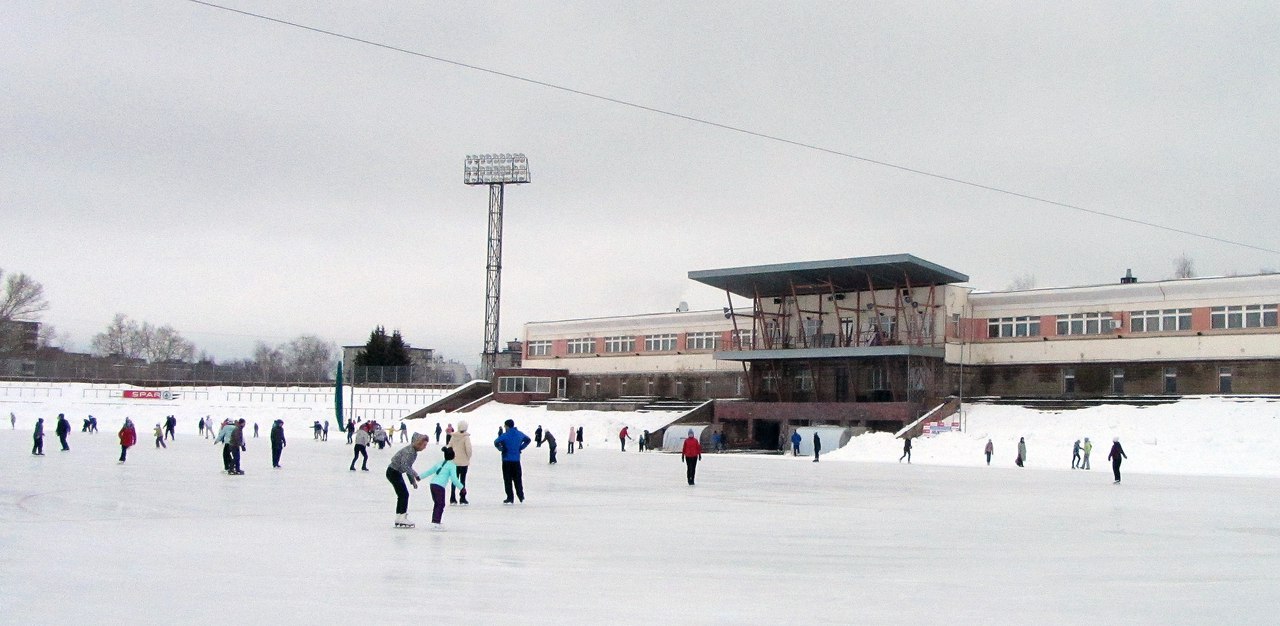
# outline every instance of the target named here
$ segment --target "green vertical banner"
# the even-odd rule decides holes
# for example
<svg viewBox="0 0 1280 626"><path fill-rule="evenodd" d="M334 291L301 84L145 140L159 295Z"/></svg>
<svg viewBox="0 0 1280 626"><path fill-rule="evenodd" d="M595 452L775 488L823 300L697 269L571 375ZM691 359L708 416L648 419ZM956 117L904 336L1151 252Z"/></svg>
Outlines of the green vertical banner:
<svg viewBox="0 0 1280 626"><path fill-rule="evenodd" d="M345 422L343 418L343 366L341 360L337 364L337 370L335 382L335 414L339 432L345 432Z"/></svg>

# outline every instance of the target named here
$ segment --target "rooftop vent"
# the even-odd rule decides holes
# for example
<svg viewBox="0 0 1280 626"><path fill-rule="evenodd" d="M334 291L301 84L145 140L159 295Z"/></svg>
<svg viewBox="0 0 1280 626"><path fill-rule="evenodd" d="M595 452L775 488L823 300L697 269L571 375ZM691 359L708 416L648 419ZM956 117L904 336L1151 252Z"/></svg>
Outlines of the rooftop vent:
<svg viewBox="0 0 1280 626"><path fill-rule="evenodd" d="M1120 279L1120 284L1132 284L1137 282L1137 278L1132 275L1132 269L1126 269L1126 275Z"/></svg>

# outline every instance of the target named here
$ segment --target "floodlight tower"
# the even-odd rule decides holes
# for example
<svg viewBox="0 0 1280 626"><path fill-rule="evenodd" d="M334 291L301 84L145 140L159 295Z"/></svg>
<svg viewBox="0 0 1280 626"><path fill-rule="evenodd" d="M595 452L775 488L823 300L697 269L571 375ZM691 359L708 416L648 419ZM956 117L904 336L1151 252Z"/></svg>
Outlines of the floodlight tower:
<svg viewBox="0 0 1280 626"><path fill-rule="evenodd" d="M489 211L487 271L486 276L485 332L480 377L490 381L496 365L498 349L501 272L503 198L505 184L529 183L528 158L523 154L466 155L464 167L464 183L468 185L489 185Z"/></svg>

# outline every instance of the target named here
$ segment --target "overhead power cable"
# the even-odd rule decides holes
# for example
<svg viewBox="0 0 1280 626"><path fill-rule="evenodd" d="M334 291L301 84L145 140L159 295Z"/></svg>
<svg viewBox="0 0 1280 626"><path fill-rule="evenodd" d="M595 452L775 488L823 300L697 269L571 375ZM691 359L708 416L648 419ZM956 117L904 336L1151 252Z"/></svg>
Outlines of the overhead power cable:
<svg viewBox="0 0 1280 626"><path fill-rule="evenodd" d="M201 0L186 0L196 4L367 45L555 90L725 130L766 140L842 157L935 179L1107 218L1221 243L1279 255L1279 250L1156 223L985 184L854 154L805 142L637 103L454 60L400 47Z"/></svg>

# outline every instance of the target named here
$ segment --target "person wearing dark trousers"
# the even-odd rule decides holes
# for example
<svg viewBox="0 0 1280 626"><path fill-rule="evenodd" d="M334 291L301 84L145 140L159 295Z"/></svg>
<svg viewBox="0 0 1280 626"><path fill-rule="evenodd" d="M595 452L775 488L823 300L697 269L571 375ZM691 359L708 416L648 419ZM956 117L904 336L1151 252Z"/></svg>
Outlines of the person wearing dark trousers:
<svg viewBox="0 0 1280 626"><path fill-rule="evenodd" d="M988 439L984 451L986 458L986 463L989 467L991 460L993 453L993 443L991 439Z"/></svg>
<svg viewBox="0 0 1280 626"><path fill-rule="evenodd" d="M62 451L69 451L69 447L67 443L67 437L71 430L71 426L64 414L59 414L57 423L55 428L55 432L59 439Z"/></svg>
<svg viewBox="0 0 1280 626"><path fill-rule="evenodd" d="M584 445L583 430L583 426L578 426L576 430L576 439L577 445L579 450L583 449Z"/></svg>
<svg viewBox="0 0 1280 626"><path fill-rule="evenodd" d="M574 446L576 429L572 425L570 428L570 433L568 439L568 454L574 454L575 447Z"/></svg>
<svg viewBox="0 0 1280 626"><path fill-rule="evenodd" d="M813 462L819 462L819 458L821 449L821 443L819 435L816 431L813 435L813 439L814 457Z"/></svg>
<svg viewBox="0 0 1280 626"><path fill-rule="evenodd" d="M38 418L33 433L33 442L32 455L43 455L43 440L44 436L43 423L43 418Z"/></svg>
<svg viewBox="0 0 1280 626"><path fill-rule="evenodd" d="M450 486L450 504L469 505L467 498L466 479L469 467L469 462L473 452L469 430L469 425L467 421L463 420L458 423L458 427L449 441L446 447L454 453L453 460L461 487Z"/></svg>
<svg viewBox="0 0 1280 626"><path fill-rule="evenodd" d="M1120 470L1122 459L1127 457L1117 437L1113 439L1113 445L1108 457L1112 464L1114 479L1114 484L1119 484L1121 481L1121 474Z"/></svg>
<svg viewBox="0 0 1280 626"><path fill-rule="evenodd" d="M530 438L516 428L513 420L508 419L504 422L505 432L494 441L494 446L502 452L502 467L504 486L506 497L503 504L512 504L516 498L521 502L525 500L522 479L522 468L520 462L521 452L532 442Z"/></svg>
<svg viewBox="0 0 1280 626"><path fill-rule="evenodd" d="M447 446L442 448L444 459L418 477L423 480L429 480L429 487L433 502L432 522L437 530L442 521L442 517L445 506L444 487L447 483L452 488L466 490L458 476L454 450Z"/></svg>
<svg viewBox="0 0 1280 626"><path fill-rule="evenodd" d="M244 473L241 467L241 451L247 451L244 435L245 419L241 418L236 423L230 439L231 447L231 461L232 469L229 473L236 475L243 475Z"/></svg>
<svg viewBox="0 0 1280 626"><path fill-rule="evenodd" d="M544 434L543 429L540 424L535 431L535 441L536 447L541 447L543 443L544 439Z"/></svg>
<svg viewBox="0 0 1280 626"><path fill-rule="evenodd" d="M409 495L404 479L406 475L415 490L418 486L418 474L412 469L418 453L425 449L428 442L428 436L421 434L414 434L410 445L403 448L394 454L386 470L387 479L392 485L397 497L395 527L400 528L413 528L414 524L407 518L407 511Z"/></svg>
<svg viewBox="0 0 1280 626"><path fill-rule="evenodd" d="M903 455L900 457L899 462L900 462L905 458L910 465L911 461L911 453L912 447L911 438L907 435L904 439Z"/></svg>
<svg viewBox="0 0 1280 626"><path fill-rule="evenodd" d="M621 446L621 451L625 453L625 445L627 440L630 439L629 432L629 428L626 426L624 426L619 433L619 438Z"/></svg>
<svg viewBox="0 0 1280 626"><path fill-rule="evenodd" d="M354 436L354 451L353 458L350 465L350 471L355 471L355 461L363 456L361 471L368 471L367 464L368 458L367 447L370 440L370 437L367 431L363 429L359 429Z"/></svg>
<svg viewBox="0 0 1280 626"><path fill-rule="evenodd" d="M136 430L130 419L126 418L124 424L118 434L122 452L119 460L120 464L126 462L127 450L135 444L137 440Z"/></svg>
<svg viewBox="0 0 1280 626"><path fill-rule="evenodd" d="M354 420L348 419L346 426L347 442L348 444L352 444L355 427Z"/></svg>
<svg viewBox="0 0 1280 626"><path fill-rule="evenodd" d="M696 467L698 462L701 458L702 452L700 443L694 434L694 430L690 429L688 435L683 444L681 456L685 463L687 468L687 479L688 485L693 486L695 482Z"/></svg>
<svg viewBox="0 0 1280 626"><path fill-rule="evenodd" d="M177 423L176 416L171 415L166 418L164 436L170 440L176 439L175 435L176 423Z"/></svg>
<svg viewBox="0 0 1280 626"><path fill-rule="evenodd" d="M794 431L790 438L791 443L792 447L793 456L798 456L800 450L800 446L802 438L798 431Z"/></svg>
<svg viewBox="0 0 1280 626"><path fill-rule="evenodd" d="M557 444L553 434L548 430L544 437L544 441L547 443L549 451L549 464L556 464L556 454Z"/></svg>
<svg viewBox="0 0 1280 626"><path fill-rule="evenodd" d="M286 441L283 429L283 422L280 418L274 421L269 437L272 451L272 468L281 468L279 463L282 451L286 445Z"/></svg>
<svg viewBox="0 0 1280 626"><path fill-rule="evenodd" d="M1082 465L1081 448L1081 443L1079 439L1074 442L1073 448L1072 469L1076 469Z"/></svg>

